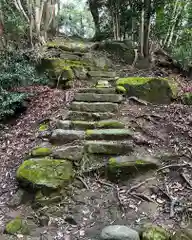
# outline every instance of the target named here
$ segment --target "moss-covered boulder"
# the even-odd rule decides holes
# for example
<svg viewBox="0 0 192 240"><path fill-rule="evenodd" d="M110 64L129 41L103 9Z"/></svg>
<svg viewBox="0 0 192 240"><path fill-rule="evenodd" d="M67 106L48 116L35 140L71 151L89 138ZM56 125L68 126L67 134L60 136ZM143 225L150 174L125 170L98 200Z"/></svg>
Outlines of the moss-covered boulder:
<svg viewBox="0 0 192 240"><path fill-rule="evenodd" d="M31 232L30 231L27 225L26 221L22 220L21 218L17 217L6 224L5 231L8 234L12 234L12 235L16 234L20 234L27 235Z"/></svg>
<svg viewBox="0 0 192 240"><path fill-rule="evenodd" d="M172 240L192 240L192 229L191 229L185 228L187 229L184 229L177 231L171 239Z"/></svg>
<svg viewBox="0 0 192 240"><path fill-rule="evenodd" d="M124 87L120 85L119 84L116 88L116 92L121 94L125 94L127 92L125 88L126 87Z"/></svg>
<svg viewBox="0 0 192 240"><path fill-rule="evenodd" d="M170 233L169 233L164 229L160 227L154 225L150 225L151 224L144 226L144 227L141 234L141 239L144 240L170 240Z"/></svg>
<svg viewBox="0 0 192 240"><path fill-rule="evenodd" d="M188 93L184 93L181 97L181 100L183 104L188 105L192 105L192 92L186 92Z"/></svg>
<svg viewBox="0 0 192 240"><path fill-rule="evenodd" d="M71 162L65 160L47 159L30 159L25 161L24 161L20 167L18 169L16 173L17 180L24 186L29 185L34 188L46 187L55 189L68 185L72 179L74 175Z"/></svg>
<svg viewBox="0 0 192 240"><path fill-rule="evenodd" d="M177 96L177 87L176 83L172 80L164 78L144 77L130 77L126 78L121 78L117 80L116 85L117 83L117 88L119 88L119 86L123 86L126 90L126 92L129 97L131 96L135 96L139 98L143 99L149 102L161 104L166 104L171 102L171 100L176 98Z"/></svg>

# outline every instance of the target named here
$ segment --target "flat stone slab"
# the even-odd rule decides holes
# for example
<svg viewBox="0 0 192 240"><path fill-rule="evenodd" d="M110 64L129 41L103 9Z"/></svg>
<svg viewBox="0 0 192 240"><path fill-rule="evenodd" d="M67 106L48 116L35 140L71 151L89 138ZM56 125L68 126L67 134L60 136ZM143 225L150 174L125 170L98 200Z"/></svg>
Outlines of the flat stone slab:
<svg viewBox="0 0 192 240"><path fill-rule="evenodd" d="M18 169L16 175L17 180L24 186L28 185L32 187L33 188L46 187L56 189L65 186L67 186L70 182L74 175L71 162L64 160L49 159L45 158L47 159L31 159L24 161Z"/></svg>
<svg viewBox="0 0 192 240"><path fill-rule="evenodd" d="M118 94L105 94L89 93L76 93L74 97L75 101L92 102L107 102L118 103L122 102L123 98L123 96Z"/></svg>
<svg viewBox="0 0 192 240"><path fill-rule="evenodd" d="M71 130L58 129L54 130L51 136L50 141L54 143L62 143L60 144L70 142L76 140L80 140L84 139L85 135L85 132L84 131L72 130Z"/></svg>
<svg viewBox="0 0 192 240"><path fill-rule="evenodd" d="M67 118L67 119L71 120L84 121L94 121L105 120L110 119L115 117L115 114L110 112L89 112L73 111L69 111Z"/></svg>
<svg viewBox="0 0 192 240"><path fill-rule="evenodd" d="M103 102L90 103L84 102L72 102L71 107L72 110L74 111L91 112L117 112L118 110L118 105L117 103Z"/></svg>
<svg viewBox="0 0 192 240"><path fill-rule="evenodd" d="M92 130L87 130L86 133L85 138L88 140L127 140L132 139L133 136L133 132L131 130L127 129L94 129Z"/></svg>
<svg viewBox="0 0 192 240"><path fill-rule="evenodd" d="M98 77L111 78L115 78L116 77L116 73L114 72L100 71L89 71L88 74L88 76L93 77Z"/></svg>
<svg viewBox="0 0 192 240"><path fill-rule="evenodd" d="M60 159L64 159L74 161L78 161L78 162L82 159L83 151L83 146L63 146L61 147L55 148L52 153L52 156L55 158Z"/></svg>
<svg viewBox="0 0 192 240"><path fill-rule="evenodd" d="M109 119L111 120L92 121L78 121L62 120L58 120L56 124L57 128L62 129L67 129L84 130L90 129L105 128L124 128L124 124L123 123L118 121L119 120L113 120Z"/></svg>
<svg viewBox="0 0 192 240"><path fill-rule="evenodd" d="M114 88L81 88L77 91L80 93L91 93L106 94L112 94L116 93L116 89Z"/></svg>
<svg viewBox="0 0 192 240"><path fill-rule="evenodd" d="M133 151L133 146L132 142L123 142L117 141L119 142L107 141L86 141L85 144L85 151L92 154L103 154L110 155L115 154L119 155L124 154L128 154Z"/></svg>

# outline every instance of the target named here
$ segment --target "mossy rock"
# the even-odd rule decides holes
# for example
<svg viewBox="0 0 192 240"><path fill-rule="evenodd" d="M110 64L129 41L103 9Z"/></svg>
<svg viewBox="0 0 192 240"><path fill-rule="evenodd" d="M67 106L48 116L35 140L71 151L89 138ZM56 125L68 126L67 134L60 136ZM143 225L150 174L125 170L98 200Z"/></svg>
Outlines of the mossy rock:
<svg viewBox="0 0 192 240"><path fill-rule="evenodd" d="M18 169L16 173L17 180L24 186L28 185L32 187L33 188L37 188L46 187L55 189L60 188L64 186L68 186L68 185L71 181L74 175L71 162L64 160L49 159L45 159L41 158L43 159L31 159L24 161L20 167Z"/></svg>
<svg viewBox="0 0 192 240"><path fill-rule="evenodd" d="M139 98L143 99L149 102L161 104L167 104L177 97L178 90L177 87L176 83L172 80L164 78L146 77L130 77L126 78L121 78L117 80L116 85L117 83L117 88L119 88L119 86L123 86L126 90L128 96L135 96Z"/></svg>
<svg viewBox="0 0 192 240"><path fill-rule="evenodd" d="M117 128L123 128L125 127L124 123L121 122L117 120L101 120L103 121L99 121L95 123L95 127L98 128L105 128L107 129L110 128L108 129L113 128L119 129Z"/></svg>
<svg viewBox="0 0 192 240"><path fill-rule="evenodd" d="M188 93L184 93L181 97L181 100L183 104L188 105L192 105L192 92L186 92Z"/></svg>
<svg viewBox="0 0 192 240"><path fill-rule="evenodd" d="M116 92L121 94L125 94L127 92L125 88L125 87L118 85L116 88Z"/></svg>
<svg viewBox="0 0 192 240"><path fill-rule="evenodd" d="M38 191L37 192L35 196L35 204L37 204L41 206L46 206L51 204L60 202L61 201L63 196L63 191L61 194L61 191L56 191L52 192L40 190Z"/></svg>
<svg viewBox="0 0 192 240"><path fill-rule="evenodd" d="M22 220L21 218L17 217L6 224L5 231L8 234L12 234L10 235L19 234L27 235L31 232L30 231L28 227L26 221Z"/></svg>
<svg viewBox="0 0 192 240"><path fill-rule="evenodd" d="M177 231L171 239L172 240L192 240L192 229L185 229Z"/></svg>
<svg viewBox="0 0 192 240"><path fill-rule="evenodd" d="M141 239L144 240L170 240L170 233L169 233L164 229L160 227L153 225L147 224L149 225L144 226L144 227L141 234Z"/></svg>
<svg viewBox="0 0 192 240"><path fill-rule="evenodd" d="M118 157L113 157L109 159L108 164L108 169L109 177L115 178L119 178L124 179L128 178L134 174L138 174L138 173L142 174L144 172L149 171L149 170L158 168L160 165L158 161L158 160L155 159L150 157L146 157L126 156L116 156Z"/></svg>
<svg viewBox="0 0 192 240"><path fill-rule="evenodd" d="M97 82L95 86L97 88L111 88L111 83L110 85L109 81L105 80L101 80L97 81Z"/></svg>
<svg viewBox="0 0 192 240"><path fill-rule="evenodd" d="M38 128L39 132L41 132L48 131L49 129L49 123L41 123L39 126L39 130Z"/></svg>
<svg viewBox="0 0 192 240"><path fill-rule="evenodd" d="M44 146L40 147L42 146L38 147L37 147L32 150L31 155L34 157L41 157L48 156L52 153L52 149L48 147Z"/></svg>

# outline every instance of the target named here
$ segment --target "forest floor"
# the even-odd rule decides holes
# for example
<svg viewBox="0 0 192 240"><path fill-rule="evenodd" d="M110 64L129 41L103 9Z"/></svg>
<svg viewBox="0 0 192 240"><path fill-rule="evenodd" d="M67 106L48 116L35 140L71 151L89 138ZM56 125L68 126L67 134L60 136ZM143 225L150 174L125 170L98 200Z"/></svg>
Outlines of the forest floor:
<svg viewBox="0 0 192 240"><path fill-rule="evenodd" d="M34 213L33 217L39 215L44 215L49 216L49 227L41 227L36 230L36 234L44 234L48 233L53 236L58 236L54 239L89 239L93 236L97 236L104 225L109 224L124 224L135 227L147 221L159 224L173 231L178 228L188 226L192 217L192 205L191 201L192 187L192 107L176 103L168 105L156 105L137 102L133 100L127 100L121 107L118 117L129 127L140 133L143 137L143 141L141 149L151 155L160 155L164 168L158 171L152 171L145 174L138 173L136 176L132 176L129 180L118 183L111 183L105 179L101 179L99 175L89 176L84 177L83 181L87 188L80 188L74 187L72 195L59 205L49 209L43 208ZM27 111L20 116L15 120L1 126L0 135L0 218L1 231L3 231L6 220L11 217L20 213L32 215L31 209L27 211L25 206L15 209L10 209L7 204L12 195L14 194L18 187L15 177L15 171L31 148L37 144L37 127L40 120L48 118L55 118L61 114L60 110L67 111L66 95L66 91L40 86L26 88L20 90L36 93L36 96L31 99ZM163 75L167 72L161 69L130 72L125 67L120 66L118 71L120 75L142 75L146 76L157 75ZM179 75L171 73L177 80L182 88L192 87L192 83ZM72 232L73 237L69 238Z"/></svg>

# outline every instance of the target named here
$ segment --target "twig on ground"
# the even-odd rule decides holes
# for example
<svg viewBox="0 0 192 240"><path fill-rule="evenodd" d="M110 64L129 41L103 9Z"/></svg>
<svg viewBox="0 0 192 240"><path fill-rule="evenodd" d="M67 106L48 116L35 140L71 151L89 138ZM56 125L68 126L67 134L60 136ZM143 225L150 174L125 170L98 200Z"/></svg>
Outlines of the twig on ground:
<svg viewBox="0 0 192 240"><path fill-rule="evenodd" d="M120 198L119 189L118 185L116 188L116 195L119 203L119 207L123 213L124 211L125 213L125 209L122 202Z"/></svg>
<svg viewBox="0 0 192 240"><path fill-rule="evenodd" d="M158 186L155 186L164 194L162 195L166 196L166 198L170 201L173 199L171 198L173 197L169 196L170 195Z"/></svg>
<svg viewBox="0 0 192 240"><path fill-rule="evenodd" d="M150 202L154 202L151 198L144 194L132 193L130 193L130 195L139 199L142 200Z"/></svg>
<svg viewBox="0 0 192 240"><path fill-rule="evenodd" d="M134 96L132 96L128 98L128 100L132 100L140 104L141 105L146 105L146 107L149 103Z"/></svg>
<svg viewBox="0 0 192 240"><path fill-rule="evenodd" d="M158 169L157 172L161 171L167 168L171 168L178 167L176 168L185 167L192 167L192 165L188 164L190 163L187 163L183 164L177 164L167 165L163 167Z"/></svg>
<svg viewBox="0 0 192 240"><path fill-rule="evenodd" d="M138 188L147 182L155 179L155 177L151 178L149 178L142 182L131 187L126 193L127 194L128 194L132 191Z"/></svg>
<svg viewBox="0 0 192 240"><path fill-rule="evenodd" d="M111 184L106 182L104 182L102 181L98 179L99 180L96 180L99 184L108 186L109 187L114 188L116 187Z"/></svg>
<svg viewBox="0 0 192 240"><path fill-rule="evenodd" d="M82 182L85 187L85 188L89 190L90 188L89 187L82 177L78 176L76 178Z"/></svg>
<svg viewBox="0 0 192 240"><path fill-rule="evenodd" d="M191 190L192 188L192 183L191 185L190 181L184 173L180 173L180 175L190 188Z"/></svg>

